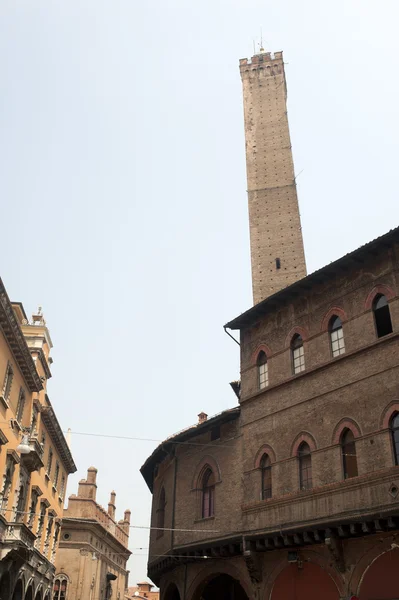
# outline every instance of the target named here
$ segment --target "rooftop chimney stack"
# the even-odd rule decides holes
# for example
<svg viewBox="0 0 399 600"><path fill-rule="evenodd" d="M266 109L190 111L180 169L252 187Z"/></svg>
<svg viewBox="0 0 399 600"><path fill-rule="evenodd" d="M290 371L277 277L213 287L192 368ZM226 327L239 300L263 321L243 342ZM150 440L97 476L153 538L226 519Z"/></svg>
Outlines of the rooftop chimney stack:
<svg viewBox="0 0 399 600"><path fill-rule="evenodd" d="M115 503L116 495L115 491L112 491L110 495L110 500L108 504L108 514L114 521L115 519L116 507Z"/></svg>
<svg viewBox="0 0 399 600"><path fill-rule="evenodd" d="M94 467L90 467L87 472L87 478L85 481L84 479L79 481L78 493L78 497L83 498L88 498L96 501L96 497L97 487L96 483L97 473L97 469Z"/></svg>
<svg viewBox="0 0 399 600"><path fill-rule="evenodd" d="M202 412L198 414L198 424L201 424L207 421L208 415L206 413Z"/></svg>

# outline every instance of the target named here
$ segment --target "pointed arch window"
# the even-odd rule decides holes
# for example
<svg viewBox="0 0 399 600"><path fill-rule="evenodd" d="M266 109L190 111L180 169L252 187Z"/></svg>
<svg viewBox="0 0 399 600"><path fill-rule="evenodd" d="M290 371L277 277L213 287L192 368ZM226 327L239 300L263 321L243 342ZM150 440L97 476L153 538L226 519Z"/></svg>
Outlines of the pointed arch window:
<svg viewBox="0 0 399 600"><path fill-rule="evenodd" d="M263 500L268 499L272 497L272 473L271 468L272 470L271 462L270 458L268 454L264 454L260 462L261 476L261 499Z"/></svg>
<svg viewBox="0 0 399 600"><path fill-rule="evenodd" d="M68 580L66 576L64 575L60 575L55 578L54 582L53 591L53 600L66 600L67 594Z"/></svg>
<svg viewBox="0 0 399 600"><path fill-rule="evenodd" d="M268 372L268 365L266 353L264 351L260 351L258 355L257 362L258 384L258 388L261 390L268 386L269 381Z"/></svg>
<svg viewBox="0 0 399 600"><path fill-rule="evenodd" d="M344 479L355 477L358 475L357 459L356 452L356 445L354 436L353 432L349 429L345 429L342 434L341 439L341 449L343 465L344 475Z"/></svg>
<svg viewBox="0 0 399 600"><path fill-rule="evenodd" d="M399 413L397 413L392 416L390 423L390 426L392 442L394 454L395 464L399 466Z"/></svg>
<svg viewBox="0 0 399 600"><path fill-rule="evenodd" d="M164 533L165 519L166 497L165 491L164 487L162 487L159 498L159 501L157 511L157 538L162 537Z"/></svg>
<svg viewBox="0 0 399 600"><path fill-rule="evenodd" d="M299 470L300 484L300 490L307 490L313 488L312 477L312 468L311 453L309 445L305 442L302 442L298 449Z"/></svg>
<svg viewBox="0 0 399 600"><path fill-rule="evenodd" d="M297 374L305 370L305 362L304 351L303 340L300 334L296 334L293 338L291 344L292 365L294 374Z"/></svg>
<svg viewBox="0 0 399 600"><path fill-rule="evenodd" d="M208 518L214 516L214 509L215 487L215 478L212 470L209 467L205 472L202 479L202 518Z"/></svg>
<svg viewBox="0 0 399 600"><path fill-rule="evenodd" d="M374 318L377 336L379 338L389 334L393 331L391 318L390 311L387 299L385 295L380 294L375 297L373 304L373 308Z"/></svg>
<svg viewBox="0 0 399 600"><path fill-rule="evenodd" d="M335 357L345 353L345 345L342 324L341 320L338 316L334 315L330 321L329 327L331 346L332 353L333 357Z"/></svg>

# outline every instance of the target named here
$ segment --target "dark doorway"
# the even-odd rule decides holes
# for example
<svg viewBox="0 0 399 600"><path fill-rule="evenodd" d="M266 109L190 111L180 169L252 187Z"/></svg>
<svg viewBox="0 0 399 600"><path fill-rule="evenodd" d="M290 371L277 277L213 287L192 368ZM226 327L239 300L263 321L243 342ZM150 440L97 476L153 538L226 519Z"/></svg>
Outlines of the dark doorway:
<svg viewBox="0 0 399 600"><path fill-rule="evenodd" d="M228 575L223 575L217 576L207 583L200 595L201 600L249 600L239 582Z"/></svg>
<svg viewBox="0 0 399 600"><path fill-rule="evenodd" d="M0 600L10 600L10 591L11 593L10 586L10 577L8 573L5 573L1 579L0 582Z"/></svg>
<svg viewBox="0 0 399 600"><path fill-rule="evenodd" d="M14 589L13 597L13 600L22 600L23 598L23 585L21 580L18 580Z"/></svg>
<svg viewBox="0 0 399 600"><path fill-rule="evenodd" d="M175 584L170 584L167 588L164 598L164 600L180 600L180 595L178 590Z"/></svg>

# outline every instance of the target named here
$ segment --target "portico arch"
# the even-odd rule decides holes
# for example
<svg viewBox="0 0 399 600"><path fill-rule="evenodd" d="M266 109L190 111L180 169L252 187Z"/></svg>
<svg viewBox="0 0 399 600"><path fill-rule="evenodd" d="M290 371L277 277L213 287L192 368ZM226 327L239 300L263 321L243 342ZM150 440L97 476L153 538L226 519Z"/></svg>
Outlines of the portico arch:
<svg viewBox="0 0 399 600"><path fill-rule="evenodd" d="M0 583L0 600L8 600L10 599L11 589L11 585L10 576L8 572L5 572L1 578Z"/></svg>
<svg viewBox="0 0 399 600"><path fill-rule="evenodd" d="M197 575L187 590L186 600L214 600L245 600L252 599L253 593L247 570L244 566L232 565L229 562L209 561L211 564L206 565ZM226 584L228 590L232 590L238 596L211 596L222 584Z"/></svg>
<svg viewBox="0 0 399 600"><path fill-rule="evenodd" d="M215 574L200 585L192 599L193 600L249 600L248 596L238 580L227 574Z"/></svg>
<svg viewBox="0 0 399 600"><path fill-rule="evenodd" d="M329 600L340 600L340 595L338 589L335 583L328 573L320 566L311 562L304 561L300 563L297 562L289 564L281 571L275 580L272 589L270 600L286 600L290 598L297 600Z"/></svg>

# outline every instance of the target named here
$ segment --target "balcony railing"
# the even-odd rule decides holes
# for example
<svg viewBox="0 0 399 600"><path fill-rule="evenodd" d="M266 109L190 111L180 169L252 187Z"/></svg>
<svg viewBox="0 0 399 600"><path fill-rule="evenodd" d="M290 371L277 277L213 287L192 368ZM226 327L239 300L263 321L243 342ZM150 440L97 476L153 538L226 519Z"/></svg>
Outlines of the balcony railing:
<svg viewBox="0 0 399 600"><path fill-rule="evenodd" d="M28 527L23 523L9 523L4 536L3 540L3 544L8 545L14 545L19 542L24 544L30 548L33 548L36 537Z"/></svg>

